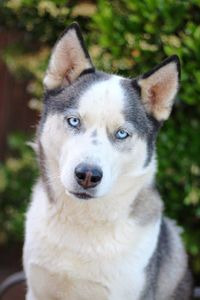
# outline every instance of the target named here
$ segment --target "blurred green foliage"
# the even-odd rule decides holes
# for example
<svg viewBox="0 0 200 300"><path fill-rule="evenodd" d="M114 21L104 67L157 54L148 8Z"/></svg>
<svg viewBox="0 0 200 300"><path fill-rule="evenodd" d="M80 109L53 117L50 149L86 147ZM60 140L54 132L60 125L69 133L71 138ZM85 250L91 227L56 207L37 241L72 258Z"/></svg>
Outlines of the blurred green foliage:
<svg viewBox="0 0 200 300"><path fill-rule="evenodd" d="M20 133L9 136L8 143L10 151L10 155L9 155L4 163L0 162L0 244L9 241L21 241L23 238L23 233L24 213L27 207L28 202L34 180L38 172L33 152L30 147L25 144L27 137Z"/></svg>
<svg viewBox="0 0 200 300"><path fill-rule="evenodd" d="M194 273L200 273L200 218L200 121L200 57L199 53L200 45L200 0L188 0L147 0L143 1L121 0L110 1L98 0L91 2L55 0L9 0L0 2L0 27L5 30L15 32L20 35L19 41L9 46L2 54L7 66L16 77L30 79L27 89L31 96L30 105L33 109L41 109L42 81L51 49L59 34L74 20L78 21L86 34L86 40L95 65L99 68L108 71L131 77L137 76L150 69L171 54L178 54L181 60L182 65L181 88L170 120L166 123L161 131L158 143L158 152L159 162L158 183L159 189L166 204L166 213L175 219L184 229L183 237L190 255ZM11 152L6 161L1 164L0 177L0 236L17 239L22 237L22 230L23 214L27 205L31 187L37 172L32 152L23 145L21 137L13 136L9 139Z"/></svg>

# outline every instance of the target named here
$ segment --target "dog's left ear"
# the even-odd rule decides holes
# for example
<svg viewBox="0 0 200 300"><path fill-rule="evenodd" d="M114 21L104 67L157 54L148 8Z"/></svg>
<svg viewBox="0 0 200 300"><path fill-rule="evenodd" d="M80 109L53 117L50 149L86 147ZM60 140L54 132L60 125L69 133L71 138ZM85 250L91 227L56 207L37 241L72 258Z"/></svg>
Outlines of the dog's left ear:
<svg viewBox="0 0 200 300"><path fill-rule="evenodd" d="M180 74L180 64L178 56L175 55L168 58L150 72L144 74L136 83L140 86L141 92L141 99L146 110L148 114L152 115L156 119L159 121L164 121L169 117L172 107L174 98L178 90Z"/></svg>
<svg viewBox="0 0 200 300"><path fill-rule="evenodd" d="M94 69L83 39L80 28L78 23L72 23L63 33L56 43L52 52L49 64L44 79L44 84L45 88L50 90L58 87L63 86L69 85L83 73L84 71Z"/></svg>

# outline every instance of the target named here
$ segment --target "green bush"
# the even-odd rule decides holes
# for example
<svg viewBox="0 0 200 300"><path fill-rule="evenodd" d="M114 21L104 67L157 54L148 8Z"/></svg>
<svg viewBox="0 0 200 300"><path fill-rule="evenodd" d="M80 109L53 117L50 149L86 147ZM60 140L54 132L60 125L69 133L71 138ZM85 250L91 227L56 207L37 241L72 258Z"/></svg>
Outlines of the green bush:
<svg viewBox="0 0 200 300"><path fill-rule="evenodd" d="M22 134L18 133L19 134L11 135L8 139L8 144L10 149L10 153L4 163L0 163L0 234L0 244L11 241L23 241L23 234L24 214L28 204L31 191L33 184L37 174L38 173L34 155L32 149L25 144L27 137Z"/></svg>
<svg viewBox="0 0 200 300"><path fill-rule="evenodd" d="M31 96L31 107L40 108L42 89L42 79L47 63L51 48L60 32L74 20L78 21L86 34L86 39L91 55L97 67L109 72L113 72L128 76L136 76L150 69L166 57L175 53L179 55L182 65L181 88L171 118L162 128L158 142L158 152L159 162L158 183L159 189L166 204L166 213L175 219L184 229L183 237L190 255L193 269L196 274L200 272L200 232L197 228L200 224L200 157L199 153L200 145L199 135L200 131L200 107L199 103L200 85L200 57L199 53L200 45L200 2L196 0L187 1L157 0L136 1L128 0L120 0L111 1L97 0L95 4L75 1L47 0L38 1L34 0L0 1L0 9L1 13L0 26L4 29L18 32L23 35L19 42L8 47L2 54L5 61L11 72L19 78L29 78L28 90ZM22 213L27 205L32 183L35 176L35 164L31 153L23 146L15 157L20 157L19 163L23 164L26 155L30 155L24 167L17 171L17 184L14 178L16 173L9 169L8 161L2 164L2 174L6 174L6 184L0 193L3 200L1 204L0 224L1 232L4 236L13 235L17 238L22 237ZM16 190L19 195L20 203L16 200ZM27 185L27 175L31 179Z"/></svg>

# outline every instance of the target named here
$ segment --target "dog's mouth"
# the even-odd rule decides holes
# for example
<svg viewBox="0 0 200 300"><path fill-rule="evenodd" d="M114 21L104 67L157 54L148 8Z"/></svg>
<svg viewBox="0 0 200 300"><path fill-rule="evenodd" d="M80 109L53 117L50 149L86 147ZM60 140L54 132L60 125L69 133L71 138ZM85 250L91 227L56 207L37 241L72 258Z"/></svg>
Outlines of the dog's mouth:
<svg viewBox="0 0 200 300"><path fill-rule="evenodd" d="M93 198L90 194L86 193L81 193L69 192L72 194L76 197L80 199L87 200L91 199L92 198Z"/></svg>

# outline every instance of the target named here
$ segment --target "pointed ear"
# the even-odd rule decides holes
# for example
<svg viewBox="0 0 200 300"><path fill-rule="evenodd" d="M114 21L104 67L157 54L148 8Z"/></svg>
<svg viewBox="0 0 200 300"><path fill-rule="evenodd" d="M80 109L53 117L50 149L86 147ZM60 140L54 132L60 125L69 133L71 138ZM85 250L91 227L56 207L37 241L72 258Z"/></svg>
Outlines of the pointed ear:
<svg viewBox="0 0 200 300"><path fill-rule="evenodd" d="M56 43L52 52L50 60L44 79L44 86L48 89L53 89L62 86L71 84L74 80L78 78L81 73L89 69L94 69L83 39L79 25L76 23L72 23L63 33Z"/></svg>
<svg viewBox="0 0 200 300"><path fill-rule="evenodd" d="M168 58L150 72L146 73L138 80L138 84L141 90L141 95L142 101L147 112L149 114L159 121L164 121L169 117L172 107L174 98L178 90L180 74L180 64L178 56L175 55Z"/></svg>

